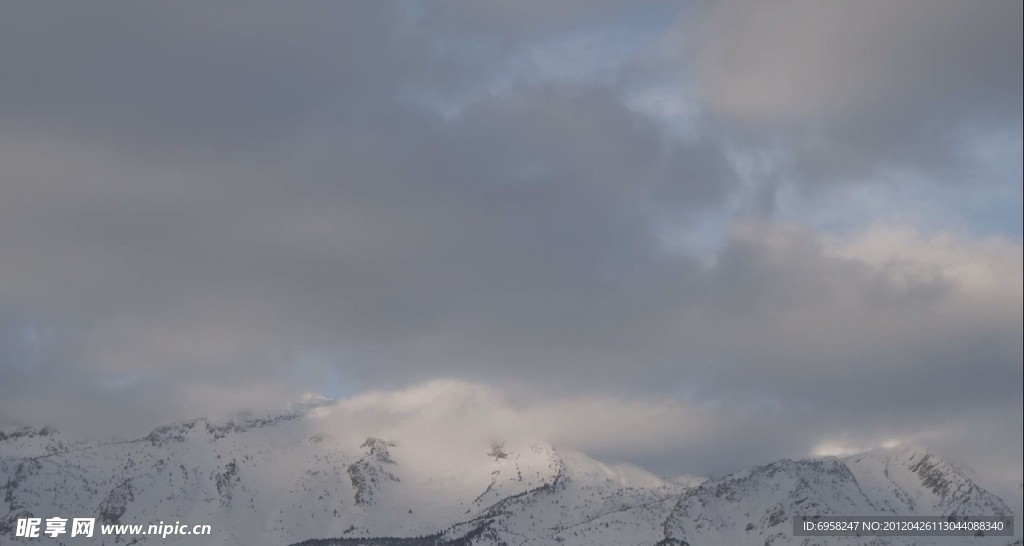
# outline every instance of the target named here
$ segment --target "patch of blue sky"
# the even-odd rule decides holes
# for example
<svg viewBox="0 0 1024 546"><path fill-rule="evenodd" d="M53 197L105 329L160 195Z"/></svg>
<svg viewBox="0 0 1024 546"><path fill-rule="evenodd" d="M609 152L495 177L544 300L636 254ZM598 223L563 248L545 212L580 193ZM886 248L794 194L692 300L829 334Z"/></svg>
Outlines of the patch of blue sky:
<svg viewBox="0 0 1024 546"><path fill-rule="evenodd" d="M596 26L522 42L509 51L497 44L478 39L442 39L435 43L435 54L459 64L478 67L475 77L468 79L460 86L435 90L422 87L410 89L405 98L410 102L427 106L448 119L456 119L466 105L482 98L504 95L518 90L549 85L609 86L615 82L621 69L657 36L657 28L625 26Z"/></svg>
<svg viewBox="0 0 1024 546"><path fill-rule="evenodd" d="M1000 142L990 138L966 146L963 164L953 172L937 175L911 171L890 171L875 179L837 186L824 191L810 194L782 185L776 196L776 217L783 221L803 223L823 232L837 234L852 234L871 224L889 224L913 227L926 233L950 231L976 238L999 237L1020 242L1022 237L1022 164L1020 135L1003 135Z"/></svg>
<svg viewBox="0 0 1024 546"><path fill-rule="evenodd" d="M53 350L55 341L55 332L53 328L36 321L14 320L8 320L0 326L0 369L28 372L40 365Z"/></svg>
<svg viewBox="0 0 1024 546"><path fill-rule="evenodd" d="M315 393L336 400L352 396L364 390L366 386L347 376L343 371L346 363L351 363L352 357L338 351L317 350L308 348L301 351L294 356L294 364L289 370L292 380L295 385L311 386Z"/></svg>

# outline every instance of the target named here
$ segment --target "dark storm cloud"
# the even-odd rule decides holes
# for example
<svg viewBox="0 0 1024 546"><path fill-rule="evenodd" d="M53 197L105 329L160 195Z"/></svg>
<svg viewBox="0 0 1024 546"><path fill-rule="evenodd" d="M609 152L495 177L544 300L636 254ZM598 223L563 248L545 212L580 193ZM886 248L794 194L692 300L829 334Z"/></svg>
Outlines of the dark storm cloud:
<svg viewBox="0 0 1024 546"><path fill-rule="evenodd" d="M145 428L165 419L263 404L340 379L342 389L401 386L444 376L500 385L546 400L573 394L615 397L633 399L674 400L701 411L708 425L666 444L677 454L633 452L610 441L578 440L618 457L645 457L667 471L678 456L705 470L780 456L798 456L842 428L842 441L869 443L955 425L963 415L1009 415L1020 406L1020 244L886 229L840 238L764 220L738 224L709 255L697 257L665 251L663 223L690 231L705 214L723 214L746 189L731 159L778 128L774 145L825 178L848 179L852 171L928 161L936 151L933 134L918 121L941 108L937 134L961 134L987 111L1000 123L1019 121L1019 68L995 69L1019 55L1019 25L970 11L967 25L945 34L950 14L941 10L918 21L895 9L882 35L899 34L912 51L879 69L848 49L876 33L873 14L841 34L840 61L806 67L760 19L683 11L710 32L677 51L676 64L702 83L696 136L683 138L629 104L635 84L669 56L644 53L604 78L517 81L487 93L501 59L550 36L624 19L659 38L649 11L586 3L585 13L535 4L450 6L355 2L336 4L105 4L102 8L29 4L13 5L0 20L0 366L0 412L5 418L89 425L107 434L122 425ZM713 29L737 27L756 44L769 43L779 70L763 75L741 39L739 70L727 71ZM1006 460L1019 460L1020 412L1006 423ZM793 100L786 73L827 79ZM906 65L920 70L891 83L885 75ZM823 130L811 154L805 121ZM895 122L898 143L875 142ZM860 75L862 87L847 89L847 71ZM457 106L448 111L430 106L438 96ZM842 151L842 162L817 152L829 147ZM786 6L794 22L808 15ZM563 433L580 422L566 416ZM484 56L451 48L478 47ZM974 51L960 51L969 34Z"/></svg>

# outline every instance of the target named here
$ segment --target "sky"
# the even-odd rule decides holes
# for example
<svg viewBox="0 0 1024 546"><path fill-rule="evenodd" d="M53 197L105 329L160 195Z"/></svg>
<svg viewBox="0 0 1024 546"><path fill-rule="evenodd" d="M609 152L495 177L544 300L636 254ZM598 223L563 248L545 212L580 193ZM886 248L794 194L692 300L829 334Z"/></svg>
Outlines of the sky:
<svg viewBox="0 0 1024 546"><path fill-rule="evenodd" d="M282 408L308 391L370 405L397 421L439 406L445 422L494 435L524 434L663 473L720 474L780 458L841 454L902 442L922 444L991 476L1022 480L1022 7L1016 1L781 2L440 1L68 3L46 1L6 3L0 23L0 421L55 426L94 437L134 436L162 423L193 417Z"/></svg>

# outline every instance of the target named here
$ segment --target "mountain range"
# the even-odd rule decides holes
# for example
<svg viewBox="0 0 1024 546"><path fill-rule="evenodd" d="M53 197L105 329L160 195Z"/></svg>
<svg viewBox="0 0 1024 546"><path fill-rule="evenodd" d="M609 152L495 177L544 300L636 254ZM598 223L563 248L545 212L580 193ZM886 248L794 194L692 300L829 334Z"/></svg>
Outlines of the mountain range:
<svg viewBox="0 0 1024 546"><path fill-rule="evenodd" d="M127 536L94 538L92 543L345 546L506 545L620 545L675 546L855 544L859 545L1020 544L1019 522L1016 537L919 538L909 537L792 537L793 515L865 515L1019 516L1019 498L1005 500L980 485L969 469L948 462L934 452L914 447L878 449L850 456L781 460L713 479L684 476L668 479L629 464L605 464L581 452L536 442L498 440L450 445L374 436L358 438L317 425L331 410L331 401L312 399L292 410L274 415L241 415L223 422L200 418L157 428L141 438L98 442L78 442L51 428L7 427L0 430L0 543L84 544L80 537L15 538L16 520L29 517L95 517L98 524L148 524L162 521L212 525L211 536Z"/></svg>

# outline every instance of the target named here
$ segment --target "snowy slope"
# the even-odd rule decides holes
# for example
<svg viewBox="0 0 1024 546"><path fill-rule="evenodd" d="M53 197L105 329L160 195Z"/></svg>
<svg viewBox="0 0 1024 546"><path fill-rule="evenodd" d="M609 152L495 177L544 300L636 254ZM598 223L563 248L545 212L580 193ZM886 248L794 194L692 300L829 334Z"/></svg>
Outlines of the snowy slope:
<svg viewBox="0 0 1024 546"><path fill-rule="evenodd" d="M792 536L791 518L795 515L961 515L1011 516L1012 511L1001 499L975 485L957 468L928 451L908 448L897 450L877 450L841 459L830 457L798 461L784 460L739 472L718 480L706 482L681 497L666 522L666 536L694 545L745 544L804 544L806 539ZM1011 540L996 537L960 539L908 538L865 539L844 538L828 541L815 537L811 543L843 544L1005 544Z"/></svg>
<svg viewBox="0 0 1024 546"><path fill-rule="evenodd" d="M199 419L158 428L140 439L103 443L74 443L51 429L10 428L0 431L0 543L12 539L17 517L97 517L100 522L212 524L215 535L199 540L182 537L132 537L139 544L217 544L419 545L434 544L577 545L908 544L1009 544L1013 539L954 541L898 539L871 542L842 539L795 539L790 536L790 516L800 514L1003 515L1012 511L1005 503L972 481L970 473L927 451L914 449L878 450L841 459L784 460L709 481L690 476L666 480L632 465L608 465L577 452L540 443L487 441L432 441L364 435L351 421L331 420L338 409L329 401L310 398L281 414L266 416L243 415L225 423ZM63 541L46 538L22 541L37 544L84 544L81 539L64 537Z"/></svg>
<svg viewBox="0 0 1024 546"><path fill-rule="evenodd" d="M95 515L102 522L154 523L162 520L212 524L222 544L283 544L316 537L385 535L412 536L429 534L469 518L498 501L551 481L557 469L552 449L545 446L481 446L477 451L439 459L398 442L371 437L356 445L318 433L310 435L300 413L264 418L246 418L219 425L202 419L160 428L141 439L53 450L38 446L40 434L26 435L26 446L5 444L0 454L0 476L6 505L0 515L0 536L10 535L17 517L67 517ZM173 536L159 542L173 544Z"/></svg>
<svg viewBox="0 0 1024 546"><path fill-rule="evenodd" d="M1001 499L984 490L973 481L966 472L929 450L909 448L880 449L844 458L843 462L855 476L867 496L879 504L879 512L902 514L924 513L966 516L982 514L1001 515L1011 515L1012 509Z"/></svg>
<svg viewBox="0 0 1024 546"><path fill-rule="evenodd" d="M660 539L660 524L671 508L673 499L686 490L685 486L667 482L637 467L627 465L609 466L572 450L558 453L557 472L553 480L543 486L498 503L478 518L449 530L440 538L453 541L481 528L486 530L486 543L501 544L652 544Z"/></svg>

